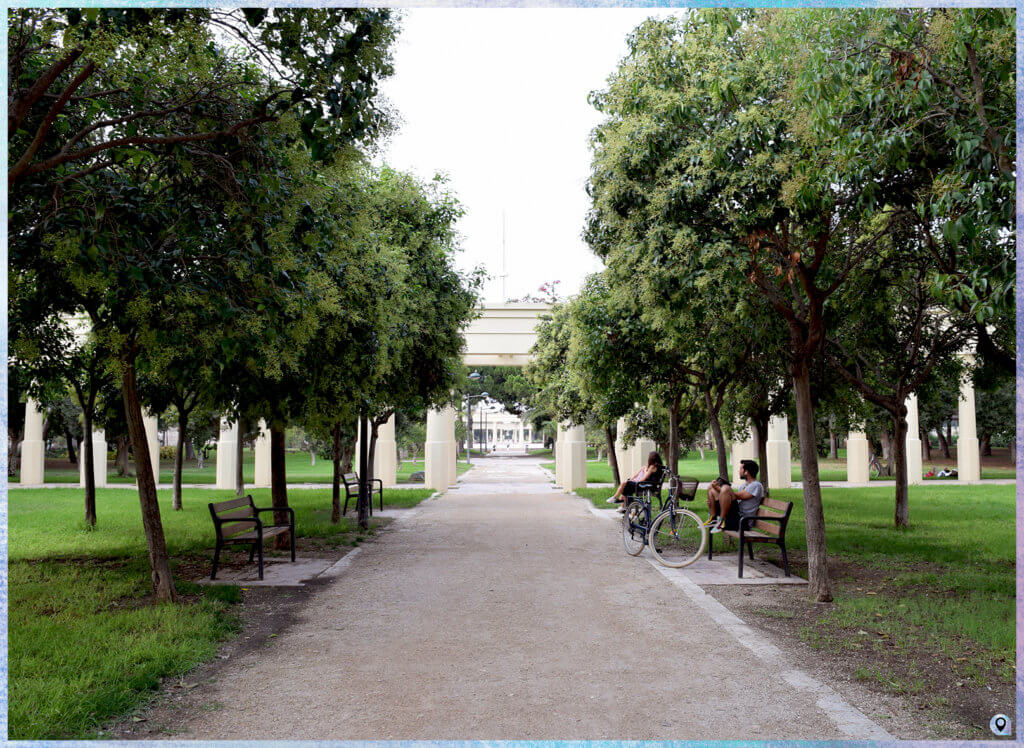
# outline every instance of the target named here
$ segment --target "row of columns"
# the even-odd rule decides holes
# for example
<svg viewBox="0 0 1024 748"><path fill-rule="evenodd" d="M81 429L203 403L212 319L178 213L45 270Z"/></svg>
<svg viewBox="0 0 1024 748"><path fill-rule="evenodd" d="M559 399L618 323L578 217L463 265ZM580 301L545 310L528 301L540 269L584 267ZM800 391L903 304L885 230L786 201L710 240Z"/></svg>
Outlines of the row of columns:
<svg viewBox="0 0 1024 748"><path fill-rule="evenodd" d="M425 485L441 492L456 482L455 409L450 407L428 411L425 450ZM569 491L586 486L586 447L584 427L559 424L555 446L556 484ZM973 385L968 381L961 385L958 407L959 433L957 449L958 475L961 481L980 481L980 461ZM42 436L44 414L30 398L26 404L25 436L21 449L21 485L41 485L44 481L45 446ZM785 488L790 486L790 448L787 417L778 415L770 420L766 442L769 488ZM216 487L226 489L235 488L238 424L222 419L217 452ZM393 415L378 431L373 476L380 478L385 486L396 485L397 447L395 439L395 420ZM646 464L647 456L656 447L653 441L643 438L627 446L620 437L625 433L625 419L619 419L615 450L621 478L626 479ZM923 483L922 462L917 396L912 394L907 401L907 426L906 448L909 484ZM869 446L864 430L853 430L847 437L847 481L854 483L869 483ZM270 456L269 429L261 419L259 436L256 440L254 487L270 486ZM97 487L107 486L105 432L98 428L92 433L95 482ZM156 416L144 414L144 423L154 475L159 476L159 446ZM740 459L757 459L753 436L732 445L732 480L737 481ZM84 461L80 460L80 481L84 486Z"/></svg>

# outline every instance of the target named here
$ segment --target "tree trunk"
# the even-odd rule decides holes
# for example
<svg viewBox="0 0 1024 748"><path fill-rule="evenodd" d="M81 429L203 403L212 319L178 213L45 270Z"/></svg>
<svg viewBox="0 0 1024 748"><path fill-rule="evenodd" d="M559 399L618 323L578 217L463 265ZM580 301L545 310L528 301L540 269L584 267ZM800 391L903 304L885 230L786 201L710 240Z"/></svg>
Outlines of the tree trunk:
<svg viewBox="0 0 1024 748"><path fill-rule="evenodd" d="M83 433L86 435L82 443L81 458L84 462L85 522L90 527L96 527L96 492L94 468L95 461L93 455L94 444L92 437L92 407L85 406L83 410Z"/></svg>
<svg viewBox="0 0 1024 748"><path fill-rule="evenodd" d="M952 430L952 420L950 419L946 424L946 441L947 445L951 448L953 443ZM948 453L946 456L951 457Z"/></svg>
<svg viewBox="0 0 1024 748"><path fill-rule="evenodd" d="M343 473L348 473L353 472L353 465L355 457L355 447L356 443L355 439L347 439L342 441L342 453L341 464Z"/></svg>
<svg viewBox="0 0 1024 748"><path fill-rule="evenodd" d="M375 419L371 419L369 423L370 429L370 435L367 453L367 465L366 470L367 474L367 478L366 482L368 494L368 501L372 504L373 497L372 492L373 486L376 444L377 444L379 424Z"/></svg>
<svg viewBox="0 0 1024 748"><path fill-rule="evenodd" d="M341 435L341 422L336 422L332 430L332 457L333 465L332 488L332 509L331 520L332 524L336 524L340 523L341 517L341 504L340 487L342 475L342 469L341 462L342 458Z"/></svg>
<svg viewBox="0 0 1024 748"><path fill-rule="evenodd" d="M367 480L371 469L368 463L368 443L369 439L367 419L366 415L360 415L359 428L359 484L359 497L357 503L358 524L361 529L368 530L369 522L369 484Z"/></svg>
<svg viewBox="0 0 1024 748"><path fill-rule="evenodd" d="M285 429L272 420L270 428L271 497L271 505L276 509L283 509L288 507L286 476L285 443ZM285 549L289 547L290 539L287 534L281 534L275 537L275 549ZM274 522L278 525L287 524L290 518L288 513L284 511L274 511ZM241 440L241 428L238 439Z"/></svg>
<svg viewBox="0 0 1024 748"><path fill-rule="evenodd" d="M678 434L679 426L679 411L681 395L676 393L669 404L669 434L667 454L667 465L672 474L678 475L679 449L679 438Z"/></svg>
<svg viewBox="0 0 1024 748"><path fill-rule="evenodd" d="M64 433L67 445L68 460L72 464L77 465L78 460L74 444L74 438L69 429L65 428Z"/></svg>
<svg viewBox="0 0 1024 748"><path fill-rule="evenodd" d="M814 426L814 413L809 372L806 362L800 361L792 365L801 461L806 540L810 592L820 602L827 602L832 600L827 560L825 530Z"/></svg>
<svg viewBox="0 0 1024 748"><path fill-rule="evenodd" d="M188 419L188 413L179 407L178 412L178 443L175 455L174 471L172 483L172 507L174 511L182 511L182 478L185 443L184 435L187 427Z"/></svg>
<svg viewBox="0 0 1024 748"><path fill-rule="evenodd" d="M717 415L717 410L714 408L710 390L704 391L705 399L705 403L712 432L716 446L717 454L718 471L720 476L728 476L729 472L727 456L723 433Z"/></svg>
<svg viewBox="0 0 1024 748"><path fill-rule="evenodd" d="M834 460L838 460L838 437L834 430L830 426L829 433L829 442L830 444L829 459Z"/></svg>
<svg viewBox="0 0 1024 748"><path fill-rule="evenodd" d="M980 450L981 456L992 456L991 435L985 435L981 443L981 448Z"/></svg>
<svg viewBox="0 0 1024 748"><path fill-rule="evenodd" d="M951 459L950 446L949 442L941 424L940 425L937 430L938 439L942 454L945 459Z"/></svg>
<svg viewBox="0 0 1024 748"><path fill-rule="evenodd" d="M1016 467L1017 462L1017 458L1016 439L1012 437L1009 443L1009 457L1011 464Z"/></svg>
<svg viewBox="0 0 1024 748"><path fill-rule="evenodd" d="M237 438L235 447L236 451L235 478L235 494L237 498L241 498L245 496L244 472L244 441L243 437L246 424L244 419L239 416ZM285 536L278 535L278 539Z"/></svg>
<svg viewBox="0 0 1024 748"><path fill-rule="evenodd" d="M928 431L925 429L921 429L922 455L924 461L932 461L930 438Z"/></svg>
<svg viewBox="0 0 1024 748"><path fill-rule="evenodd" d="M892 436L886 428L879 432L879 437L882 448L882 460L880 460L881 474L888 476L893 475L893 447Z"/></svg>
<svg viewBox="0 0 1024 748"><path fill-rule="evenodd" d="M153 589L158 600L174 602L176 595L162 524L156 486L137 388L134 360L123 362L122 393L126 418L136 463L136 471L142 517L149 556Z"/></svg>
<svg viewBox="0 0 1024 748"><path fill-rule="evenodd" d="M770 496L768 487L769 478L766 441L767 441L768 416L764 413L758 412L752 419L752 423L759 465L759 471L757 479L763 485L766 497Z"/></svg>
<svg viewBox="0 0 1024 748"><path fill-rule="evenodd" d="M179 441L184 441L185 447L185 458L189 460L196 460L197 456L191 439L187 439L183 433L179 433Z"/></svg>
<svg viewBox="0 0 1024 748"><path fill-rule="evenodd" d="M615 446L615 438L611 426L606 426L604 430L608 447L608 461L613 474L613 481L617 487L621 482L620 473Z"/></svg>
<svg viewBox="0 0 1024 748"><path fill-rule="evenodd" d="M904 407L901 412L895 414L893 420L895 431L894 443L892 447L893 458L892 462L895 478L895 527L900 528L908 527L909 522L908 481L906 446L907 425Z"/></svg>
<svg viewBox="0 0 1024 748"><path fill-rule="evenodd" d="M115 461L118 475L122 477L131 475L128 465L128 446L126 437L122 435L116 438L116 446Z"/></svg>

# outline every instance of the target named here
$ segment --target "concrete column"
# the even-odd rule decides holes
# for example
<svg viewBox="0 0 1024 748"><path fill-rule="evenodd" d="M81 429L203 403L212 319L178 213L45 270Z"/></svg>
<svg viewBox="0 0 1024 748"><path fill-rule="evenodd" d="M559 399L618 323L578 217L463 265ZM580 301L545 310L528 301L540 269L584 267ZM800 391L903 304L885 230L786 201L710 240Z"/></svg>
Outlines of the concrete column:
<svg viewBox="0 0 1024 748"><path fill-rule="evenodd" d="M24 438L21 445L21 461L20 484L24 486L35 485L40 485L44 483L45 459L45 444L42 437L43 433L44 414L40 409L37 402L30 398L25 403L25 415Z"/></svg>
<svg viewBox="0 0 1024 748"><path fill-rule="evenodd" d="M239 436L237 422L232 423L225 418L221 418L220 425L220 430L217 447L216 485L217 489L234 489L236 485L236 458L237 443Z"/></svg>
<svg viewBox="0 0 1024 748"><path fill-rule="evenodd" d="M395 430L396 418L393 413L387 421L378 428L378 437L375 449L374 476L380 478L384 487L389 487L397 484L397 448Z"/></svg>
<svg viewBox="0 0 1024 748"><path fill-rule="evenodd" d="M451 468L451 457L453 425L451 418L451 408L440 410L430 409L427 414L426 441L424 450L425 458L425 486L438 491L446 491L451 483L449 475Z"/></svg>
<svg viewBox="0 0 1024 748"><path fill-rule="evenodd" d="M563 457L563 448L566 442L566 436L565 429L562 422L559 422L556 427L556 437L553 451L553 455L555 459L555 484L564 488L564 482L563 482L565 466L565 461Z"/></svg>
<svg viewBox="0 0 1024 748"><path fill-rule="evenodd" d="M564 468L562 472L563 481L560 485L568 492L580 488L585 488L587 484L586 475L586 451L585 430L584 426L571 426L566 424L563 431L565 438L565 444L561 454L564 464Z"/></svg>
<svg viewBox="0 0 1024 748"><path fill-rule="evenodd" d="M91 436L92 440L93 465L95 488L107 487L107 446L104 429L94 430ZM80 448L79 456L80 478L80 486L85 487L85 461L82 457Z"/></svg>
<svg viewBox="0 0 1024 748"><path fill-rule="evenodd" d="M869 470L870 448L865 432L861 430L849 431L847 438L847 481L854 483L867 483L870 479Z"/></svg>
<svg viewBox="0 0 1024 748"><path fill-rule="evenodd" d="M752 432L745 441L733 441L732 448L731 481L735 484L741 482L739 474L741 460L747 459L756 460L757 456L756 446Z"/></svg>
<svg viewBox="0 0 1024 748"><path fill-rule="evenodd" d="M653 440L645 438L640 438L631 446L631 470L630 475L637 473L641 469L646 467L649 454L656 449L656 445Z"/></svg>
<svg viewBox="0 0 1024 748"><path fill-rule="evenodd" d="M972 379L968 378L961 383L958 407L957 468L959 481L975 481L980 480L980 464L979 443L976 430L975 392ZM964 355L965 362L969 367L973 362L973 355Z"/></svg>
<svg viewBox="0 0 1024 748"><path fill-rule="evenodd" d="M259 433L255 441L254 458L254 479L253 486L258 487L271 487L270 431L264 419L259 420Z"/></svg>
<svg viewBox="0 0 1024 748"><path fill-rule="evenodd" d="M393 414L387 422L378 427L378 434L375 448L373 470L373 477L381 480L384 487L397 485L397 448L395 438L395 418ZM358 437L355 446L355 454L358 458L360 445Z"/></svg>
<svg viewBox="0 0 1024 748"><path fill-rule="evenodd" d="M791 483L791 450L788 435L788 418L784 415L773 417L769 420L766 447L768 466L768 488L789 488Z"/></svg>
<svg viewBox="0 0 1024 748"><path fill-rule="evenodd" d="M144 410L143 415L143 421L154 479L156 484L159 485L160 452L160 448L158 432L158 417Z"/></svg>
<svg viewBox="0 0 1024 748"><path fill-rule="evenodd" d="M631 457L629 445L624 442L623 438L626 428L626 422L624 418L617 419L617 434L615 444L616 459L619 469L621 480L626 480L631 462Z"/></svg>
<svg viewBox="0 0 1024 748"><path fill-rule="evenodd" d="M922 456L922 445L919 434L918 396L912 393L906 400L907 414L907 434L905 443L908 481L910 485L923 483Z"/></svg>

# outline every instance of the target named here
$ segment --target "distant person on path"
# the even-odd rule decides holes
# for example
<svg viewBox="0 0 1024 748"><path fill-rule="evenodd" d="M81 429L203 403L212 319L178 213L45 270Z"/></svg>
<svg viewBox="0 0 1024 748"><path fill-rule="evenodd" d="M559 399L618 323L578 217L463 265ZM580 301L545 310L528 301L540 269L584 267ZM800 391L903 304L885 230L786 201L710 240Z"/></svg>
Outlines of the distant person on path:
<svg viewBox="0 0 1024 748"><path fill-rule="evenodd" d="M625 503L624 497L633 497L636 492L637 484L648 482L657 482L664 468L660 455L656 450L649 453L647 465L639 470L632 478L623 482L612 496L607 499L607 503ZM619 511L624 513L624 506Z"/></svg>
<svg viewBox="0 0 1024 748"><path fill-rule="evenodd" d="M740 518L752 517L757 515L760 505L764 498L764 486L755 479L760 469L754 460L742 460L740 464L740 476L744 483L734 490L728 480L723 477L716 479L708 489L708 502L709 518L707 523L711 528L711 533L717 533L725 529L738 531Z"/></svg>

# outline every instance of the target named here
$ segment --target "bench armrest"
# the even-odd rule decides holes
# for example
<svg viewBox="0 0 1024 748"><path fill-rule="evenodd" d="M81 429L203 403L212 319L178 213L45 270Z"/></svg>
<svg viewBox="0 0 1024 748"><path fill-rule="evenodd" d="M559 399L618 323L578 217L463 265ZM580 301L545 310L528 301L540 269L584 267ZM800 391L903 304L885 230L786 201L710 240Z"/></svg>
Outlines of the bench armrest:
<svg viewBox="0 0 1024 748"><path fill-rule="evenodd" d="M295 520L294 509L291 507L267 507L263 508L255 508L256 513L272 511L287 511L290 515L291 520L291 525L294 526Z"/></svg>

